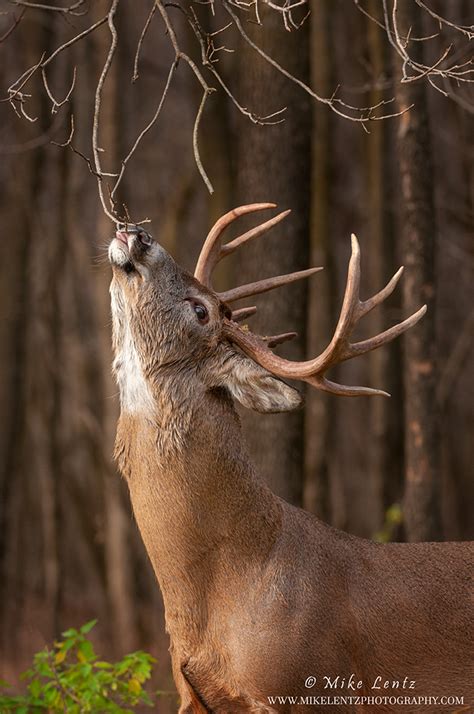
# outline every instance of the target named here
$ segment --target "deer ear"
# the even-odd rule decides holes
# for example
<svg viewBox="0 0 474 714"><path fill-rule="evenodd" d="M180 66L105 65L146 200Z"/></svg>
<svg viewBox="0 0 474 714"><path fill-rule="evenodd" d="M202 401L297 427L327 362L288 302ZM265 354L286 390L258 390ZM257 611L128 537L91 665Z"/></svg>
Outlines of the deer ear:
<svg viewBox="0 0 474 714"><path fill-rule="evenodd" d="M272 375L250 359L240 357L233 361L232 368L224 380L224 384L232 395L236 399L245 407L263 413L272 413L290 411L300 407L303 400L298 391Z"/></svg>

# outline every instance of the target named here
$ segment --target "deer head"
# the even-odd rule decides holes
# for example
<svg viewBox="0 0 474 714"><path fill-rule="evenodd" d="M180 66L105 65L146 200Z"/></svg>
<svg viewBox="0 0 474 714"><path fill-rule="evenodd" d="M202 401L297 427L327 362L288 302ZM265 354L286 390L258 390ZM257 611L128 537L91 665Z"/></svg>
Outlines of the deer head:
<svg viewBox="0 0 474 714"><path fill-rule="evenodd" d="M211 282L212 271L220 260L248 241L262 235L290 212L285 211L226 244L222 244L222 235L225 228L240 215L276 206L268 203L243 206L227 213L213 227L204 244L193 276L178 266L171 256L140 226L125 226L120 228L110 246L109 255L113 268L113 279L111 287L115 347L117 356L114 365L120 383L120 369L126 359L129 374L128 387L122 395L123 406L131 410L151 408L152 396L141 382L145 380L150 384L168 378L176 393L176 398L198 394L223 387L244 406L263 412L277 412L295 409L302 403L298 392L281 380L285 378L305 381L319 389L343 396L382 395L387 393L375 389L335 384L326 378L325 373L331 366L374 349L392 340L417 322L425 312L425 307L399 324L368 340L351 344L349 338L358 320L383 301L393 290L402 272L402 267L379 293L365 301L359 299L360 257L357 239L352 235L352 251L345 295L339 320L332 340L322 354L306 362L296 363L283 359L272 352L270 348L297 335L292 333L266 337L256 335L238 324L256 311L255 307L232 310L231 303L316 273L320 267L266 279L219 293L213 290ZM136 373L135 388L129 372Z"/></svg>
<svg viewBox="0 0 474 714"><path fill-rule="evenodd" d="M299 406L301 399L297 391L272 375L252 359L239 352L227 337L226 326L232 324L232 312L228 304L220 296L177 265L171 256L141 228L128 226L127 230L119 230L108 251L113 268L113 280L111 286L112 310L116 359L113 367L121 384L121 367L127 368L127 386L121 391L122 405L127 410L147 409L151 402L151 396L140 382L145 379L149 385L159 381L162 388L173 389L177 399L195 397L210 389L225 388L238 400L247 407L266 412L290 410ZM137 372L136 389L130 388L130 373ZM143 373L138 377L138 362Z"/></svg>

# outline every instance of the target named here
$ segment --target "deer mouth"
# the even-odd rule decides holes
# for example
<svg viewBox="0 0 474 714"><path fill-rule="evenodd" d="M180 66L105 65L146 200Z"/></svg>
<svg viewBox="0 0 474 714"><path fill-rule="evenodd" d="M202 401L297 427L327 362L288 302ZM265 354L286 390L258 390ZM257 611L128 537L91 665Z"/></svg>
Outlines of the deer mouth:
<svg viewBox="0 0 474 714"><path fill-rule="evenodd" d="M120 230L116 230L116 240L122 243L126 246L128 251L128 233L124 231Z"/></svg>
<svg viewBox="0 0 474 714"><path fill-rule="evenodd" d="M130 261L130 250L127 233L125 231L117 230L115 236L110 243L108 252L110 263L119 267L125 267Z"/></svg>

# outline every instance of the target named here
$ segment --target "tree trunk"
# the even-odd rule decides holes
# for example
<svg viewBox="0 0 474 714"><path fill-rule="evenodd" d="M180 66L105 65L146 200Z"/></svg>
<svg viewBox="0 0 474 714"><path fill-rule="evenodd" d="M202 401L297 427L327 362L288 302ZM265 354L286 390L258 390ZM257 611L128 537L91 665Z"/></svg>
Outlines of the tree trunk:
<svg viewBox="0 0 474 714"><path fill-rule="evenodd" d="M412 313L424 303L428 306L427 315L404 337L405 411L405 445L406 475L404 505L404 517L406 536L409 541L438 540L442 535L439 498L439 438L435 388L437 383L435 325L435 244L436 232L433 187L432 153L425 83L418 82L396 84L396 98L399 112L414 104L413 108L405 112L398 121L398 145L401 191L401 214L402 251L406 265L406 274L403 281L403 302L405 315ZM413 36L421 36L420 9L413 3L403 3L400 7L401 28L406 33L410 30ZM410 49L414 57L423 51L423 43L413 43Z"/></svg>
<svg viewBox="0 0 474 714"><path fill-rule="evenodd" d="M309 255L309 214L311 147L310 143L311 107L307 96L260 57L241 39L237 53L237 94L243 104L261 116L287 106L284 123L272 126L253 125L240 115L236 121L234 167L236 178L236 205L264 201L273 201L282 209L291 208L293 212L282 226L242 249L238 258L238 281L242 283L307 267ZM291 414L266 416L245 414L244 421L246 436L257 466L277 493L293 503L301 503L303 483L303 411ZM263 334L296 330L300 338L281 352L288 357L301 360L304 356L307 286L302 283L258 297L258 314L252 321L252 328ZM294 75L309 83L308 21L298 31L287 33L278 12L262 12L262 26L247 23L246 30L256 43Z"/></svg>
<svg viewBox="0 0 474 714"><path fill-rule="evenodd" d="M370 532L375 533L383 526L385 509L401 498L403 465L403 448L402 393L400 355L400 345L396 341L387 348L371 352L369 356L370 384L384 389L391 394L391 399L374 399L370 401L370 441L368 445L368 480L367 487L370 498L368 504ZM366 254L369 293L376 294L394 272L398 258L395 243L396 237L393 210L390 198L393 194L391 157L394 149L392 125L389 121L374 122L367 140L368 146L367 159L368 227L369 249ZM383 32L371 19L367 18L368 54L372 87L368 96L368 105L375 106L385 98L383 87L384 79L389 73L387 49ZM370 314L370 334L376 335L401 318L401 291L397 291L388 302L384 302ZM371 0L368 5L368 11L382 22L382 12L377 0Z"/></svg>
<svg viewBox="0 0 474 714"><path fill-rule="evenodd" d="M331 153L333 133L331 129L333 116L327 107L318 104L314 107L312 164L311 237L311 265L324 266L324 272L309 284L308 319L308 355L316 355L321 346L329 342L334 322L334 303L331 288L334 278L334 267L330 247L331 237L331 218L329 211ZM329 478L333 441L334 398L330 395L310 389L307 393L305 413L305 477L303 506L328 522L331 516ZM316 0L312 9L311 38L311 70L313 85L321 96L330 96L334 86L330 46L332 25L327 3L323 0Z"/></svg>

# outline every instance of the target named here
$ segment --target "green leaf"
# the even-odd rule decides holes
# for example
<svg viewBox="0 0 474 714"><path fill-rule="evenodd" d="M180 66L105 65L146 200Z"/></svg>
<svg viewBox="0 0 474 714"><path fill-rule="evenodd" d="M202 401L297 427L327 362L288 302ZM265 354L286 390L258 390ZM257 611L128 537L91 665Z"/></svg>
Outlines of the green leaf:
<svg viewBox="0 0 474 714"><path fill-rule="evenodd" d="M92 660L95 658L95 654L92 643L88 640L83 640L85 641L80 642L78 646L78 660L87 662Z"/></svg>
<svg viewBox="0 0 474 714"><path fill-rule="evenodd" d="M99 661L94 663L94 667L100 669L113 669L113 665L111 663L104 661Z"/></svg>
<svg viewBox="0 0 474 714"><path fill-rule="evenodd" d="M71 628L67 630L63 632L62 631L62 636L66 638L73 638L77 637L79 633L78 632L76 629L72 628Z"/></svg>
<svg viewBox="0 0 474 714"><path fill-rule="evenodd" d="M92 619L94 620L91 620L85 624L79 629L82 634L86 634L90 632L97 623L97 619Z"/></svg>
<svg viewBox="0 0 474 714"><path fill-rule="evenodd" d="M36 669L37 673L44 677L50 678L54 677L54 673L49 664L47 661L40 661L36 662Z"/></svg>
<svg viewBox="0 0 474 714"><path fill-rule="evenodd" d="M64 640L64 641L60 646L60 650L67 652L73 647L77 644L77 638L75 637L71 637Z"/></svg>
<svg viewBox="0 0 474 714"><path fill-rule="evenodd" d="M64 649L60 649L56 654L54 658L54 661L56 665L60 664L66 659L67 653Z"/></svg>
<svg viewBox="0 0 474 714"><path fill-rule="evenodd" d="M38 698L40 696L41 690L41 683L38 679L34 679L28 686L28 690L34 698Z"/></svg>
<svg viewBox="0 0 474 714"><path fill-rule="evenodd" d="M60 695L59 693L56 689L52 688L48 690L46 689L45 688L44 695L44 699L45 703L51 706L54 706L60 699Z"/></svg>
<svg viewBox="0 0 474 714"><path fill-rule="evenodd" d="M131 693L137 696L141 694L142 689L140 681L137 678L133 677L128 681L128 688Z"/></svg>

